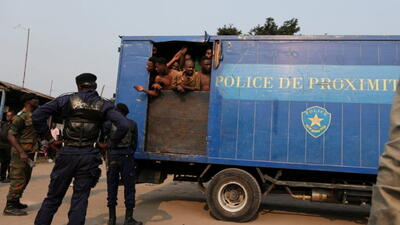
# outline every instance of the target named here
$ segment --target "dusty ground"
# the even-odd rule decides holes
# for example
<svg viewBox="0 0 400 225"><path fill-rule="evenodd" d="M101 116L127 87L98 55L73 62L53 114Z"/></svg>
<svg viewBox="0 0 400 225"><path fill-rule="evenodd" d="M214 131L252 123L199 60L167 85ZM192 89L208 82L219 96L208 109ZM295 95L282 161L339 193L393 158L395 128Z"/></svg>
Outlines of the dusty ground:
<svg viewBox="0 0 400 225"><path fill-rule="evenodd" d="M147 225L201 225L232 224L229 222L217 221L210 217L207 208L203 194L198 189L196 184L188 183L175 183L170 180L162 185L149 185L143 184L137 185L137 208L135 212L135 217L143 222ZM332 204L327 204L311 203L306 201L294 200L289 197L281 195L272 195L263 199L262 210L256 220L247 224L280 225L340 225L365 224L369 208L356 206L347 206ZM54 164L42 163L34 167L33 177L23 197L22 202L29 204L28 212L29 216L19 217L13 217L0 215L0 225L32 225L36 214L47 191L47 187L49 182L49 174ZM104 173L99 183L92 191L89 201L86 224L93 225L106 224L107 219L106 196L106 186ZM71 194L71 190L69 190L53 221L54 225L63 225L67 224L67 215ZM0 183L0 208L3 209L5 204L8 185ZM124 213L124 205L120 204L117 210L118 215L117 222L123 225ZM123 192L119 191L119 198L123 199Z"/></svg>

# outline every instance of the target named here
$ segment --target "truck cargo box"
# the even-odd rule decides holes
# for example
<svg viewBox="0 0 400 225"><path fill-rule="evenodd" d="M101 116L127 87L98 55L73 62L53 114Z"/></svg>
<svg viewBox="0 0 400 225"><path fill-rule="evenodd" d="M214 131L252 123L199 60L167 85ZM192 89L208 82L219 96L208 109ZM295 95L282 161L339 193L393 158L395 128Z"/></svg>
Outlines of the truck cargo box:
<svg viewBox="0 0 400 225"><path fill-rule="evenodd" d="M117 89L117 101L127 103L131 111L130 117L139 123L140 142L136 157L143 158L264 167L375 174L379 158L387 139L391 101L397 87L397 81L400 75L400 37L396 36L277 36L245 37L204 36L162 37L135 37L123 36L122 40ZM212 79L209 103L200 107L207 107L208 115L207 131L198 127L193 133L194 138L203 137L203 142L195 146L198 150L182 150L182 146L194 144L187 132L188 126L181 130L175 130L176 136L180 141L175 150L169 141L174 139L170 132L168 140L162 140L164 147L169 146L170 151L164 151L161 143L153 139L154 135L147 132L155 129L147 117L157 113L155 107L166 107L165 103L151 108L146 94L137 92L131 87L135 84L148 86L149 79L145 66L147 59L151 56L153 44L181 43L213 44L218 43L220 51L217 59L213 59ZM180 122L175 119L171 124L165 123L159 131ZM200 121L206 118L193 114L194 120ZM146 148L145 143L154 143L161 146L156 148L152 145ZM171 102L170 107L174 108L176 103Z"/></svg>

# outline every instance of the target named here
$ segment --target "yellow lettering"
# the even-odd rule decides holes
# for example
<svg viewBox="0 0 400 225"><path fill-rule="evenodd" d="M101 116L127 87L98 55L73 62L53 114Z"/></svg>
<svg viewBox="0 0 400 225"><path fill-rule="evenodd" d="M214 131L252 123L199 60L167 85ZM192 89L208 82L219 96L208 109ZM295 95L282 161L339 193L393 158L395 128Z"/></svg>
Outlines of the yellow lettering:
<svg viewBox="0 0 400 225"><path fill-rule="evenodd" d="M232 87L234 85L235 81L233 77L232 76L228 76L224 78L224 86L227 87ZM227 81L230 80L230 82Z"/></svg>
<svg viewBox="0 0 400 225"><path fill-rule="evenodd" d="M383 91L387 91L387 81L389 80L385 79L382 79L383 83Z"/></svg>
<svg viewBox="0 0 400 225"><path fill-rule="evenodd" d="M279 80L279 88L289 88L290 86L290 80L287 78L279 78L280 82ZM284 81L286 81L285 86L283 85L284 83Z"/></svg>
<svg viewBox="0 0 400 225"><path fill-rule="evenodd" d="M321 78L321 89L324 89L322 90L326 89L330 90L331 89L330 84L331 80L327 78Z"/></svg>
<svg viewBox="0 0 400 225"><path fill-rule="evenodd" d="M293 78L293 88L296 89L302 89L303 87L303 83L302 85L303 78L301 77L297 77Z"/></svg>
<svg viewBox="0 0 400 225"><path fill-rule="evenodd" d="M310 78L309 81L309 89L314 89L313 86L314 85L318 83L318 79L316 78Z"/></svg>
<svg viewBox="0 0 400 225"><path fill-rule="evenodd" d="M342 90L344 87L344 83L342 79L334 79L333 82L333 88L336 90ZM340 81L340 85L338 88L337 84L339 80Z"/></svg>
<svg viewBox="0 0 400 225"><path fill-rule="evenodd" d="M262 88L262 86L260 83L258 86L257 81L263 78L261 77L257 77L253 78L253 79L252 83L254 88Z"/></svg>
<svg viewBox="0 0 400 225"><path fill-rule="evenodd" d="M368 85L369 90L374 90L379 91L379 80L377 79L371 80L373 79L367 79Z"/></svg>
<svg viewBox="0 0 400 225"><path fill-rule="evenodd" d="M359 81L360 83L359 87L360 85L360 91L363 91L364 89L364 79L360 79Z"/></svg>
<svg viewBox="0 0 400 225"><path fill-rule="evenodd" d="M225 82L224 81L224 76L217 76L216 81L216 87L219 87L219 83Z"/></svg>
<svg viewBox="0 0 400 225"><path fill-rule="evenodd" d="M238 88L245 88L246 86L246 84L242 83L241 82L241 77L240 76L236 76L236 83L237 81L236 86Z"/></svg>
<svg viewBox="0 0 400 225"><path fill-rule="evenodd" d="M272 77L263 77L264 79L264 84L263 88L273 88L272 83L271 85Z"/></svg>
<svg viewBox="0 0 400 225"><path fill-rule="evenodd" d="M345 79L345 80L348 85L348 88L349 86L352 90L356 90L356 88L353 83L354 81L355 80L351 81L349 79Z"/></svg>
<svg viewBox="0 0 400 225"><path fill-rule="evenodd" d="M397 85L398 81L395 79L391 79L390 82L392 83L393 87L393 89L391 90L396 91L397 89Z"/></svg>

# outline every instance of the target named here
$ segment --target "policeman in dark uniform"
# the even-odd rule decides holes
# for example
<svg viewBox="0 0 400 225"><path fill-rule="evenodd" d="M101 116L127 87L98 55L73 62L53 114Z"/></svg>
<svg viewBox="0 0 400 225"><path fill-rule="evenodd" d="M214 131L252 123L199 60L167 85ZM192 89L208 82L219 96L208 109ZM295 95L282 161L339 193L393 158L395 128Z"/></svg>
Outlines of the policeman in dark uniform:
<svg viewBox="0 0 400 225"><path fill-rule="evenodd" d="M133 219L133 210L135 206L135 171L134 152L137 146L137 124L132 120L128 119L129 130L123 139L112 148L108 156L107 186L108 195L109 219L108 225L116 225L116 213L115 208L117 204L117 199L119 179L120 174L124 185L124 192L126 212L124 225L142 225L142 223ZM107 121L104 126L104 135L112 137L116 131L116 126L111 121ZM124 104L120 103L116 105L116 110L126 117L129 112L128 107Z"/></svg>
<svg viewBox="0 0 400 225"><path fill-rule="evenodd" d="M111 148L124 137L129 128L127 120L119 112L115 111L112 103L101 98L95 90L97 86L96 81L96 76L89 73L85 73L76 77L76 82L79 92L61 96L37 109L32 116L34 126L40 136L50 139L51 135L47 122L48 116L61 116L64 124L63 133L62 146L50 177L51 179L47 196L44 200L35 220L35 225L47 225L51 224L53 217L61 203L72 179L74 179L70 210L68 214L69 220L69 225L80 225L85 223L85 219L90 191L97 183L101 173L99 166L102 162L99 152L99 147L106 147L106 145L97 143L101 128L103 125L104 121L110 120L116 125L116 130L107 146Z"/></svg>

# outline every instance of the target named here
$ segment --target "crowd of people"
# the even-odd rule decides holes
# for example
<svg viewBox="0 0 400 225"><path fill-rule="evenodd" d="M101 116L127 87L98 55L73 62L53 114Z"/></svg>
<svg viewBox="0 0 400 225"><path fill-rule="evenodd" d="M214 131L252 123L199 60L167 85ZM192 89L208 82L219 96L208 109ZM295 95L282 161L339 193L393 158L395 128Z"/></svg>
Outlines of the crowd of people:
<svg viewBox="0 0 400 225"><path fill-rule="evenodd" d="M56 150L55 164L50 176L50 181L47 194L34 221L34 225L50 225L69 187L73 189L71 200L71 205L68 215L70 225L83 225L85 221L89 195L91 190L97 183L101 174L100 166L102 162L101 153L108 155L107 164L107 205L109 209L109 225L116 225L116 212L118 184L123 183L125 190L125 218L124 225L142 225L132 217L135 206L135 165L134 154L137 144L137 128L136 123L126 117L129 112L128 107L122 103L115 105L109 101L100 97L96 91L96 75L85 73L76 77L78 92L63 95L46 104L39 107L38 97L33 94L24 94L20 100L24 107L15 115L11 112L7 113L6 121L1 123L0 149L2 156L1 180L10 183L6 205L3 211L3 215L14 216L23 216L28 214L24 209L29 206L20 202L22 196L29 183L35 163L34 158L36 152L46 150L50 157L54 157ZM61 117L64 126L62 134L53 123L50 127L48 122L50 117ZM8 164L10 169L7 178L7 170Z"/></svg>
<svg viewBox="0 0 400 225"><path fill-rule="evenodd" d="M134 87L137 91L146 93L151 96L155 97L159 95L161 90L173 90L182 93L193 91L210 91L210 79L212 59L212 49L207 49L199 61L195 61L191 55L187 53L188 49L187 47L183 47L175 54L171 60L167 61L165 58L156 56L158 51L153 49L153 56L149 58L147 63L146 68L149 73L149 87L148 89L140 85L135 85Z"/></svg>
<svg viewBox="0 0 400 225"><path fill-rule="evenodd" d="M10 183L6 204L3 214L13 216L23 216L28 214L23 210L29 206L20 202L22 196L30 180L35 162L35 156L36 152L42 152L49 157L49 162L55 161L55 165L51 173L48 192L35 219L34 225L50 225L54 215L61 204L68 188L72 186L73 190L70 210L68 214L70 224L84 224L90 191L96 184L100 176L99 166L102 162L100 149L107 153L107 177L109 218L108 225L115 225L118 187L119 182L125 186L125 225L138 225L143 224L133 218L133 210L135 206L135 163L133 155L137 145L137 127L135 122L126 118L129 110L125 104L120 103L115 106L110 102L100 97L96 91L96 75L85 73L76 77L78 92L61 96L46 104L39 107L39 101L37 96L33 94L24 94L21 99L23 107L16 115L12 112L7 112L5 121L0 123L0 182ZM210 91L210 80L212 49L207 49L197 62L187 53L188 47L182 47L169 62L164 57L159 57L155 48L152 56L148 61L146 67L149 74L149 89L136 84L135 89L151 96L158 96L162 90L173 90L179 93L184 93L192 91ZM63 119L63 132L59 130L54 122L48 125L49 117L57 117Z"/></svg>

